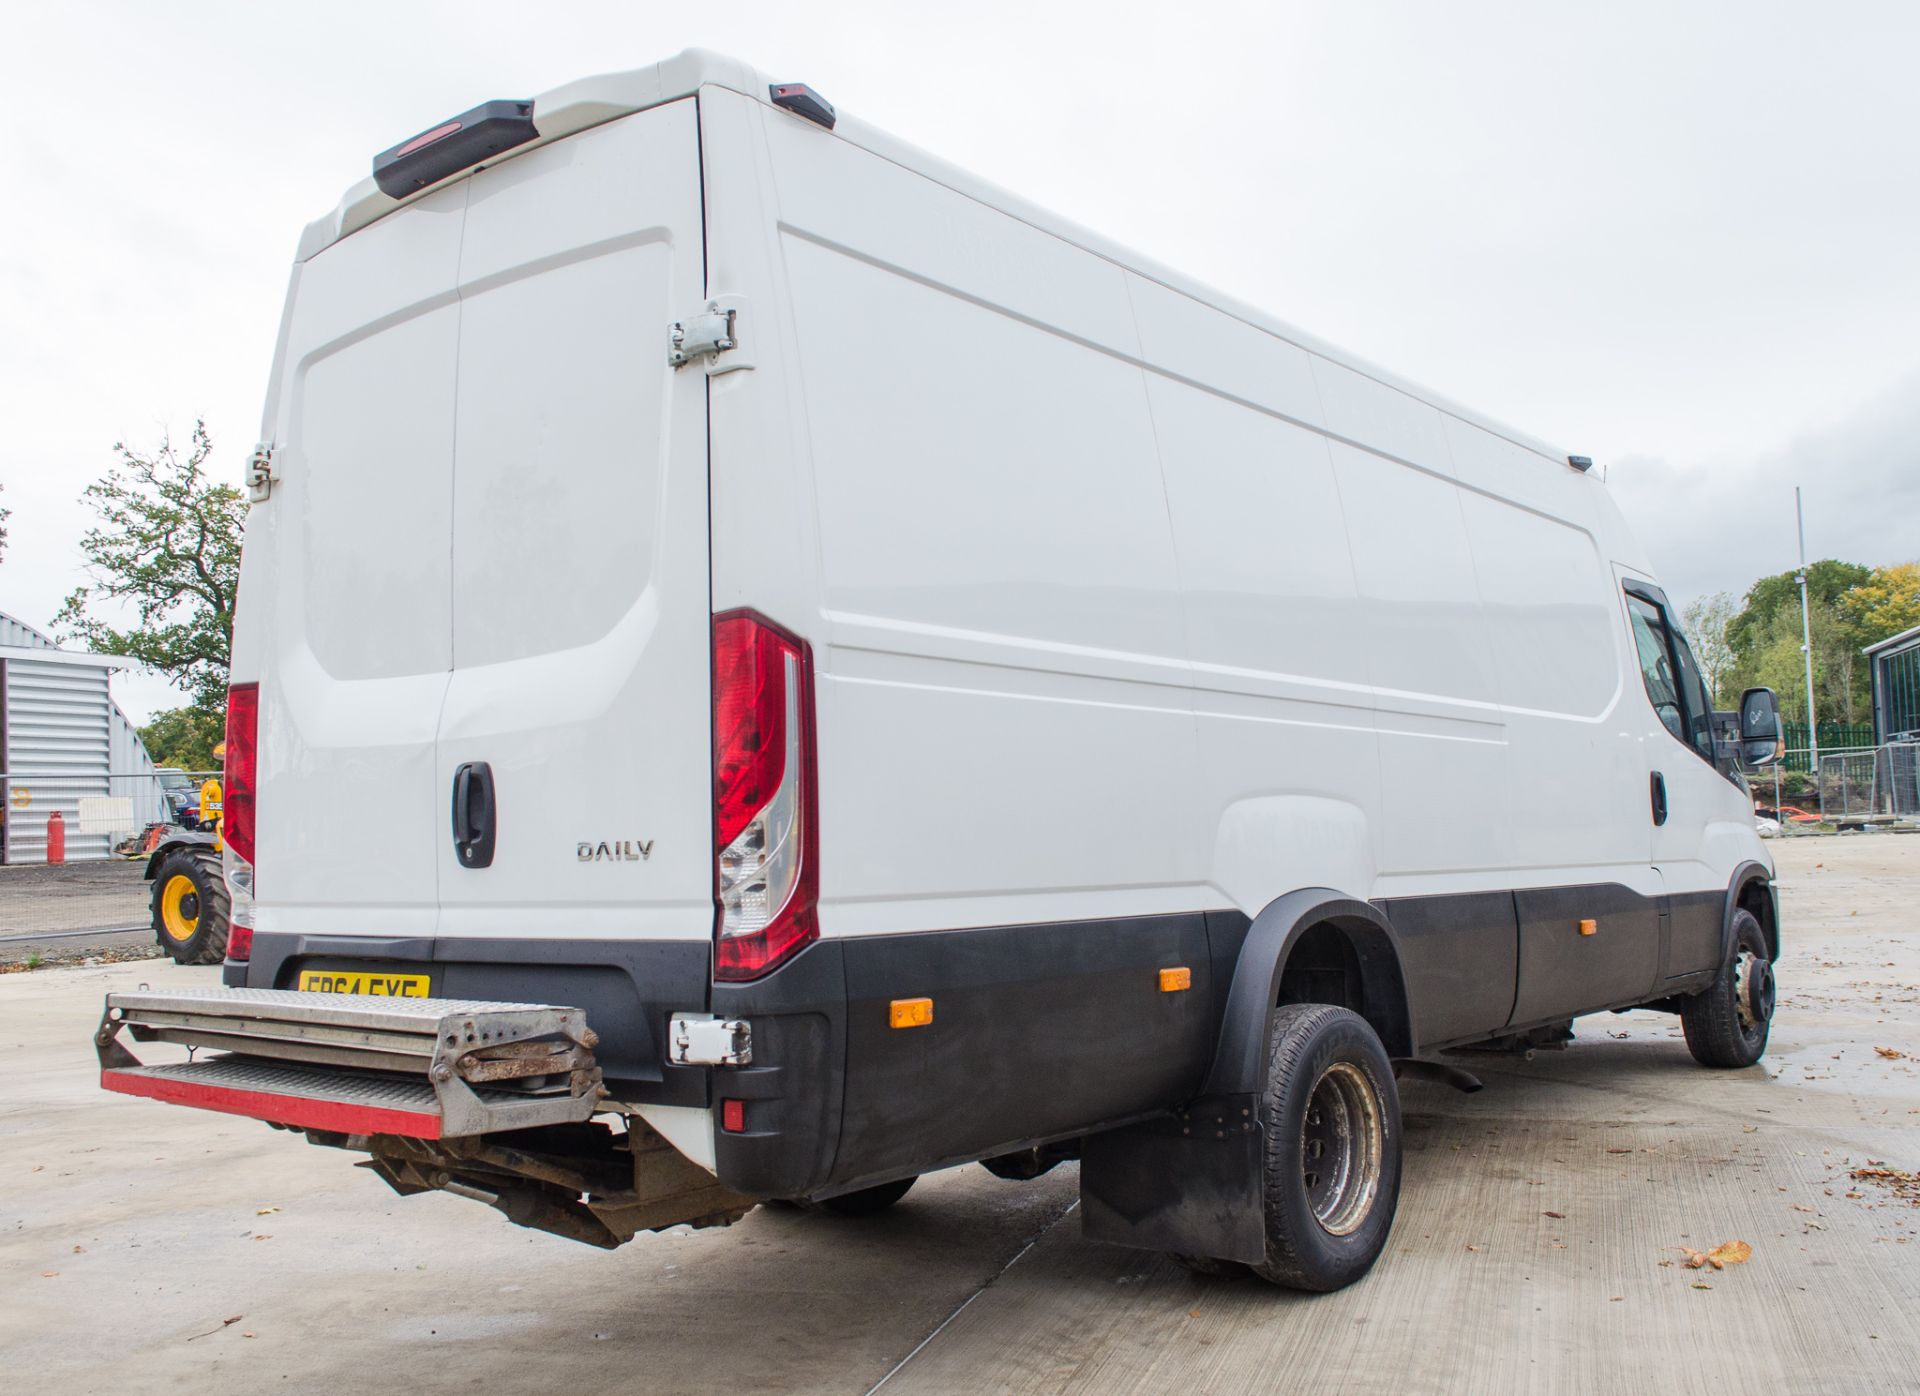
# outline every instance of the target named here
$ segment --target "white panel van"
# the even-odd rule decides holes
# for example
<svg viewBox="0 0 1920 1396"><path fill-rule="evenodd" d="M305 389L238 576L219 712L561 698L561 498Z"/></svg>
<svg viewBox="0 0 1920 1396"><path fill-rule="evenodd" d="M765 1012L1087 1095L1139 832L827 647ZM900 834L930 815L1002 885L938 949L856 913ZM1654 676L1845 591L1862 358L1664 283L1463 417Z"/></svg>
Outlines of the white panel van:
<svg viewBox="0 0 1920 1396"><path fill-rule="evenodd" d="M1474 1084L1457 1053L1563 1046L1579 1016L1639 1006L1677 1013L1701 1063L1747 1067L1765 1049L1780 926L1742 769L1778 755L1778 712L1764 689L1719 724L1671 605L1589 463L1470 413L840 115L819 94L700 52L522 101L493 101L400 143L300 241L254 462L229 715L226 846L235 917L223 991L111 996L98 1041L110 1089L262 1118L361 1154L400 1192L445 1189L594 1245L787 1198L858 1214L897 1201L920 1173L974 1161L1016 1179L1080 1158L1086 1235L1313 1290L1349 1284L1380 1254L1396 1207L1402 1145L1396 1075ZM126 1039L210 1048L189 1062L141 1061Z"/></svg>

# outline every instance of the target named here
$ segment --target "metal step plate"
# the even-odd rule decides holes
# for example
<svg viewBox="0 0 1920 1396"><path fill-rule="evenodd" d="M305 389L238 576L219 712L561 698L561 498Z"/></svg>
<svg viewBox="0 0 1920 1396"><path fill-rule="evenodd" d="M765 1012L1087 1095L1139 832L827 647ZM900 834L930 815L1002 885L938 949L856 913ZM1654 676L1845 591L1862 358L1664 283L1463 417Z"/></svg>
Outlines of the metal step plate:
<svg viewBox="0 0 1920 1396"><path fill-rule="evenodd" d="M597 1041L578 1008L551 1005L328 994L296 991L214 990L160 992L146 990L108 994L96 1039L105 1089L313 1129L437 1139L579 1121L591 1117L603 1093L592 1050ZM187 1063L144 1065L119 1041L122 1032L141 1043L159 1042L229 1053Z"/></svg>

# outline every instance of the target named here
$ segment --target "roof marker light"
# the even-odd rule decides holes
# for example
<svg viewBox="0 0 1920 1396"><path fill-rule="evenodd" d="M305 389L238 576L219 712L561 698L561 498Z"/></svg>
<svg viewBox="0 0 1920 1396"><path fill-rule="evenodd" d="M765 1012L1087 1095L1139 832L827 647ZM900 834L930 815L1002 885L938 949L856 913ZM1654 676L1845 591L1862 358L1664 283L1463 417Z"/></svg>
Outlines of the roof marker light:
<svg viewBox="0 0 1920 1396"><path fill-rule="evenodd" d="M540 135L534 123L532 100L497 100L484 103L374 156L373 177L380 191L393 198L403 198L505 151L536 139Z"/></svg>
<svg viewBox="0 0 1920 1396"><path fill-rule="evenodd" d="M770 86L770 98L774 105L781 107L831 130L836 123L836 113L832 104L804 84L774 84Z"/></svg>
<svg viewBox="0 0 1920 1396"><path fill-rule="evenodd" d="M1571 455L1566 459L1569 466L1584 473L1591 470L1593 463L1592 457L1576 455Z"/></svg>

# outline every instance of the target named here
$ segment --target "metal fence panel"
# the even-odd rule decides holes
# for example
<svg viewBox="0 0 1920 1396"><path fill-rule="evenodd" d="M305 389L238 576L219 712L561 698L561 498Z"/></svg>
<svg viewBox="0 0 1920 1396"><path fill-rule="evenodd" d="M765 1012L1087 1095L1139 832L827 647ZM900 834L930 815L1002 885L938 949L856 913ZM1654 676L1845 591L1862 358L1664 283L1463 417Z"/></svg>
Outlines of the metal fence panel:
<svg viewBox="0 0 1920 1396"><path fill-rule="evenodd" d="M149 928L151 888L144 875L151 851L168 838L196 824L201 781L218 773L75 773L57 771L0 775L0 794L12 820L33 820L37 837L25 847L11 847L11 854L32 856L0 866L0 943L27 944L77 939L96 934ZM46 864L47 818L58 810L66 827L67 857L61 865Z"/></svg>

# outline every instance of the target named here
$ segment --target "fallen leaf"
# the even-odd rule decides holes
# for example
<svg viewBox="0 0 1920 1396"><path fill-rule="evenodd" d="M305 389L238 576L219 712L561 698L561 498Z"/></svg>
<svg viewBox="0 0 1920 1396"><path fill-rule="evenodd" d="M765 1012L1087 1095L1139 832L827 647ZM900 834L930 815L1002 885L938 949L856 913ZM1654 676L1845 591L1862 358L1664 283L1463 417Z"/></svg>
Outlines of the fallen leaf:
<svg viewBox="0 0 1920 1396"><path fill-rule="evenodd" d="M1565 1219L1565 1213L1549 1210L1542 1212L1544 1216L1555 1219Z"/></svg>
<svg viewBox="0 0 1920 1396"><path fill-rule="evenodd" d="M1609 1146L1605 1151L1610 1154L1629 1154L1635 1151L1631 1147L1621 1147Z"/></svg>
<svg viewBox="0 0 1920 1396"><path fill-rule="evenodd" d="M1812 1213L1816 1211L1814 1207L1802 1204L1791 1204L1792 1210L1808 1213Z"/></svg>
<svg viewBox="0 0 1920 1396"><path fill-rule="evenodd" d="M242 1314L237 1314L229 1317L222 1320L223 1326L229 1326L239 1321L244 1315Z"/></svg>
<svg viewBox="0 0 1920 1396"><path fill-rule="evenodd" d="M281 1209L277 1206L271 1206L255 1210L257 1216L263 1216L278 1213Z"/></svg>
<svg viewBox="0 0 1920 1396"><path fill-rule="evenodd" d="M256 1241L263 1241L272 1239L271 1234L255 1234L252 1239Z"/></svg>
<svg viewBox="0 0 1920 1396"><path fill-rule="evenodd" d="M257 1335L251 1331L243 1331L241 1335L243 1339L254 1339Z"/></svg>
<svg viewBox="0 0 1920 1396"><path fill-rule="evenodd" d="M1704 1281L1694 1281L1691 1287L1697 1290L1711 1290L1714 1286Z"/></svg>
<svg viewBox="0 0 1920 1396"><path fill-rule="evenodd" d="M1685 1246L1678 1248L1686 1254L1685 1267L1695 1270L1710 1266L1717 1271L1727 1266L1745 1263L1752 1254L1752 1247L1746 1242L1735 1240L1720 1245L1705 1253Z"/></svg>
<svg viewBox="0 0 1920 1396"><path fill-rule="evenodd" d="M81 1254L86 1253L86 1247L77 1244L72 1247L72 1252L76 1254Z"/></svg>
<svg viewBox="0 0 1920 1396"><path fill-rule="evenodd" d="M1880 1046L1875 1046L1874 1051L1882 1057L1891 1060L1898 1060L1904 1058L1906 1054L1896 1049Z"/></svg>
<svg viewBox="0 0 1920 1396"><path fill-rule="evenodd" d="M1193 1309L1189 1311L1189 1317L1198 1319L1200 1316L1200 1311L1197 1309Z"/></svg>
<svg viewBox="0 0 1920 1396"><path fill-rule="evenodd" d="M1480 1246L1469 1244L1465 1247L1468 1251L1478 1253L1483 1249Z"/></svg>
<svg viewBox="0 0 1920 1396"><path fill-rule="evenodd" d="M41 1276L47 1278L58 1277L60 1272L56 1271L47 1271L41 1272Z"/></svg>

